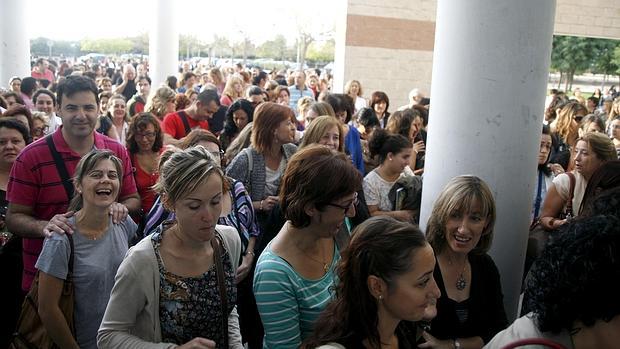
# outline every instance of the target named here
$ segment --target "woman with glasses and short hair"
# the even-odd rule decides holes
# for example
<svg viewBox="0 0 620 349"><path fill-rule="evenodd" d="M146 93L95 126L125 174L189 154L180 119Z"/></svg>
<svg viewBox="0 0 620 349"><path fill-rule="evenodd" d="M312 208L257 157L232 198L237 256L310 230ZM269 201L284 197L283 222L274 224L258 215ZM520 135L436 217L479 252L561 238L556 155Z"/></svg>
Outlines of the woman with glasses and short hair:
<svg viewBox="0 0 620 349"><path fill-rule="evenodd" d="M141 201L143 214L148 213L152 206L155 200L155 193L152 188L156 184L159 177L158 166L159 156L163 147L163 135L158 120L150 113L144 112L136 115L133 120L129 128L126 146L131 157L131 161L133 165L134 176Z"/></svg>
<svg viewBox="0 0 620 349"><path fill-rule="evenodd" d="M311 334L315 320L333 296L330 290L335 280L335 266L340 258L340 250L334 238L343 224L345 217L353 217L356 213L357 192L361 186L361 176L344 154L336 152L324 146L312 145L300 150L292 156L286 169L279 194L279 201L287 221L277 235L267 246L259 258L254 277L254 292L265 332L263 348L296 348Z"/></svg>

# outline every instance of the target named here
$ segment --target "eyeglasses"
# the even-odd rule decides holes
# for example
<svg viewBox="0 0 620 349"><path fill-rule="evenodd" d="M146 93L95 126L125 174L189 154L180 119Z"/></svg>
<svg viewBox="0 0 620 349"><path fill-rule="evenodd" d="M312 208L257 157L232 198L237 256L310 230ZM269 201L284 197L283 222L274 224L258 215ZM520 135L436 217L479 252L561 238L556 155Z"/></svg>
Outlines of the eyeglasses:
<svg viewBox="0 0 620 349"><path fill-rule="evenodd" d="M43 127L37 127L33 129L35 135L41 135L47 132L49 128L47 127L49 126L45 126Z"/></svg>
<svg viewBox="0 0 620 349"><path fill-rule="evenodd" d="M349 213L352 208L358 203L358 196L357 191L354 195L353 200L347 205L341 205L333 203L327 203L328 206L331 206L339 208L344 210L344 213L345 215Z"/></svg>
<svg viewBox="0 0 620 349"><path fill-rule="evenodd" d="M140 138L153 139L156 137L156 133L152 132L148 132L146 133L137 133L135 134L135 138Z"/></svg>

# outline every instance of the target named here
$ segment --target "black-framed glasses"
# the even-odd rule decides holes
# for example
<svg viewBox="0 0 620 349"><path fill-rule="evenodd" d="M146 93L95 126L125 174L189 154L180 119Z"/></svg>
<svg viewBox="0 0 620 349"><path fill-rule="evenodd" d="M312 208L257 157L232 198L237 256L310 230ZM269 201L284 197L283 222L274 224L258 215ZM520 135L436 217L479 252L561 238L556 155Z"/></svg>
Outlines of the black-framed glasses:
<svg viewBox="0 0 620 349"><path fill-rule="evenodd" d="M142 138L153 139L155 138L157 134L153 132L147 132L145 133L136 133L135 136L137 138Z"/></svg>
<svg viewBox="0 0 620 349"><path fill-rule="evenodd" d="M343 205L332 203L328 203L325 205L336 207L344 210L344 213L345 215L349 213L351 209L357 205L358 201L358 194L357 191L354 195L353 200L347 205Z"/></svg>

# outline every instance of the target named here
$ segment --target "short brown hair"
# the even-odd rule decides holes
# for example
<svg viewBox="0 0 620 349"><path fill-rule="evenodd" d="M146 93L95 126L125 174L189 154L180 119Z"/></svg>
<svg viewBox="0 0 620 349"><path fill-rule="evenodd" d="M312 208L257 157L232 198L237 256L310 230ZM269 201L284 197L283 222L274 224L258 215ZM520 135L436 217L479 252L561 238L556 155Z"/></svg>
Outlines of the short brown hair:
<svg viewBox="0 0 620 349"><path fill-rule="evenodd" d="M294 227L301 228L309 226L311 219L305 212L309 204L321 211L328 203L358 191L361 187L362 179L361 175L344 154L333 151L326 147L318 145L310 145L296 152L290 159L282 180L279 196L281 208L286 218Z"/></svg>
<svg viewBox="0 0 620 349"><path fill-rule="evenodd" d="M589 132L578 138L577 142L582 141L586 142L588 146L598 159L604 161L617 160L618 158L614 144L612 140L606 135L602 133L596 132Z"/></svg>
<svg viewBox="0 0 620 349"><path fill-rule="evenodd" d="M451 179L441 192L433 207L431 215L428 221L426 235L429 242L433 248L436 254L440 253L446 245L446 225L450 215L457 213L466 213L471 207L474 201L478 201L481 207L481 215L487 219L487 224L477 245L471 252L477 254L482 254L487 252L491 245L493 237L493 231L496 214L496 208L494 199L490 189L486 183L478 177L470 175L463 175Z"/></svg>
<svg viewBox="0 0 620 349"><path fill-rule="evenodd" d="M251 142L253 147L260 153L268 150L274 138L274 132L283 121L290 120L294 123L295 119L293 111L289 107L270 102L263 102L255 110L253 120Z"/></svg>
<svg viewBox="0 0 620 349"><path fill-rule="evenodd" d="M339 140L338 151L344 154L344 132L343 127L339 120L329 115L324 115L316 118L308 127L305 131L304 136L300 145L299 149L303 148L312 144L316 144L320 141L323 136L327 131L335 126L338 127L339 133Z"/></svg>
<svg viewBox="0 0 620 349"><path fill-rule="evenodd" d="M221 144L218 138L212 133L206 130L202 129L195 129L190 132L178 145L181 149L186 149L197 145L201 142L210 142L218 145L221 151Z"/></svg>

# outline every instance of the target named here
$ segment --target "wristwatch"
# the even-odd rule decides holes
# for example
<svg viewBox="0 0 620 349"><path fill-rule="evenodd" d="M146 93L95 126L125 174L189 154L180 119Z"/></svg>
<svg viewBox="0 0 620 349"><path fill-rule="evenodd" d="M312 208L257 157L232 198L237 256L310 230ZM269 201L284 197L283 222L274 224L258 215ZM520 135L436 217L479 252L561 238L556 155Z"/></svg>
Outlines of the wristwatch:
<svg viewBox="0 0 620 349"><path fill-rule="evenodd" d="M459 340L455 338L453 342L454 345L454 349L462 349L462 347L459 341L457 341Z"/></svg>

